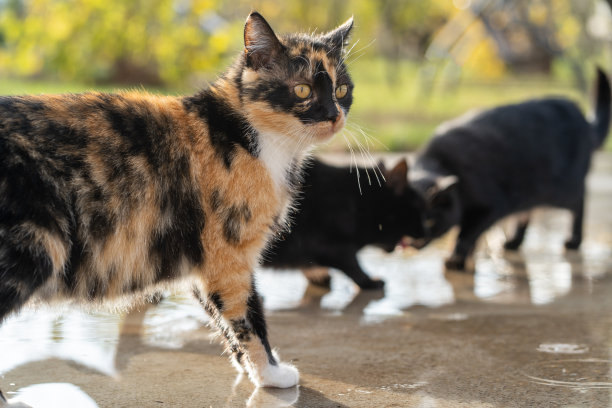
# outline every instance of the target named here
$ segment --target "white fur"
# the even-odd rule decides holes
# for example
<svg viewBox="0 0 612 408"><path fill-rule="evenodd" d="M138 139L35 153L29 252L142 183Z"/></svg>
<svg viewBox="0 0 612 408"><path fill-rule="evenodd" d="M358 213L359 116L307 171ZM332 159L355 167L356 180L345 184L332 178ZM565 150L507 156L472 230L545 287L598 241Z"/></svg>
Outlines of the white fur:
<svg viewBox="0 0 612 408"><path fill-rule="evenodd" d="M277 193L286 192L288 171L294 159L303 157L304 153L310 149L310 143L299 142L295 137L291 136L274 133L264 133L259 135L260 158L266 166L277 189Z"/></svg>
<svg viewBox="0 0 612 408"><path fill-rule="evenodd" d="M256 382L258 386L267 387L288 388L299 384L299 373L296 367L287 363L280 362L276 365L268 364L259 374Z"/></svg>

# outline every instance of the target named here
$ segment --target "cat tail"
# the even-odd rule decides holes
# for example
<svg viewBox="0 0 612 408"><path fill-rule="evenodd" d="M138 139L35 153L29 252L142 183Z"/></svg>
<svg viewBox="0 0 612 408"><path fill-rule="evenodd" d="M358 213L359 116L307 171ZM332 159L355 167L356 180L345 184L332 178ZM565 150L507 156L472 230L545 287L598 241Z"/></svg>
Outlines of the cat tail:
<svg viewBox="0 0 612 408"><path fill-rule="evenodd" d="M596 95L595 118L593 124L595 131L595 148L598 148L602 146L608 134L610 125L611 109L611 87L607 75L599 68L597 68L597 82Z"/></svg>

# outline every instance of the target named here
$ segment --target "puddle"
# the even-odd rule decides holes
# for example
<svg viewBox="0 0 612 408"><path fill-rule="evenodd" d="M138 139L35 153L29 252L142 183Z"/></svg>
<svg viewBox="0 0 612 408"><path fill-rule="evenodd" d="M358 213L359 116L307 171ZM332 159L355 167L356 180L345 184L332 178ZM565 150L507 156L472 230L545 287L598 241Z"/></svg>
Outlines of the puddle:
<svg viewBox="0 0 612 408"><path fill-rule="evenodd" d="M135 322L142 324L142 339L143 343L156 347L171 349L180 349L185 343L187 333L194 331L201 327L209 321L209 317L204 311L200 304L192 296L173 296L164 298L158 305L149 305L141 322Z"/></svg>
<svg viewBox="0 0 612 408"><path fill-rule="evenodd" d="M428 317L435 320L450 321L464 321L468 319L469 318L468 314L462 313L457 313L439 314L433 313L435 314L430 314Z"/></svg>
<svg viewBox="0 0 612 408"><path fill-rule="evenodd" d="M0 373L5 373L19 366L38 361L54 358L70 361L112 377L119 375L115 364L117 349L121 335L122 321L127 317L128 323L124 329L127 334L139 334L143 343L160 348L175 349L183 346L186 334L200 327L209 319L195 300L186 296L169 296L156 305L141 306L130 313L89 313L76 309L43 307L22 310L20 314L8 318L0 327L0 349L11 351L3 354L0 360Z"/></svg>
<svg viewBox="0 0 612 408"><path fill-rule="evenodd" d="M543 343L538 346L537 351L546 353L563 354L583 354L589 351L589 347L585 345L572 344L556 343Z"/></svg>
<svg viewBox="0 0 612 408"><path fill-rule="evenodd" d="M257 286L260 293L264 299L264 306L266 310L284 310L297 308L301 303L308 284L309 283L300 270L275 270L262 268L257 270L256 275Z"/></svg>
<svg viewBox="0 0 612 408"><path fill-rule="evenodd" d="M427 385L429 383L427 382L415 382L417 383L405 384L395 384L387 386L383 386L379 388L385 391L390 391L408 389L418 389L423 387Z"/></svg>
<svg viewBox="0 0 612 408"><path fill-rule="evenodd" d="M0 327L0 349L11 351L4 352L0 361L0 373L4 373L18 366L32 362L53 358L57 358L74 362L110 376L115 376L114 358L117 340L119 335L120 316L109 314L89 314L75 310L68 310L56 311L42 308L38 310L23 310L19 316L8 318Z"/></svg>
<svg viewBox="0 0 612 408"><path fill-rule="evenodd" d="M533 364L529 366L524 375L532 381L537 384L554 387L558 387L571 388L585 391L591 389L612 389L612 375L611 368L612 360L598 359L567 359Z"/></svg>
<svg viewBox="0 0 612 408"><path fill-rule="evenodd" d="M26 404L33 408L65 408L69 407L88 408L99 408L95 401L78 387L72 384L66 383L46 383L28 386L20 389L14 393L8 393L9 403L8 407L24 407L20 404Z"/></svg>

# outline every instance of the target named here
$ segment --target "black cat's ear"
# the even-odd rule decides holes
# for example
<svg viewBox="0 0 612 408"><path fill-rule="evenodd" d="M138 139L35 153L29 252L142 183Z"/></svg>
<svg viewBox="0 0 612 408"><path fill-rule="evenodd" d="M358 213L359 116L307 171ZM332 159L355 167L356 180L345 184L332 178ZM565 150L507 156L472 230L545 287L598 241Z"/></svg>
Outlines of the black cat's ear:
<svg viewBox="0 0 612 408"><path fill-rule="evenodd" d="M387 172L385 176L386 180L388 186L390 186L395 194L398 195L402 194L408 186L408 180L407 176L408 170L408 164L406 159L402 159L395 165L393 169Z"/></svg>
<svg viewBox="0 0 612 408"><path fill-rule="evenodd" d="M353 27L354 23L353 16L344 23L335 29L328 33L323 35L324 40L331 45L332 49L339 55L344 47L347 46L351 31Z"/></svg>
<svg viewBox="0 0 612 408"><path fill-rule="evenodd" d="M247 67L257 70L263 67L269 66L282 50L283 46L280 42L272 29L265 19L258 12L252 12L247 18L244 29L244 38Z"/></svg>

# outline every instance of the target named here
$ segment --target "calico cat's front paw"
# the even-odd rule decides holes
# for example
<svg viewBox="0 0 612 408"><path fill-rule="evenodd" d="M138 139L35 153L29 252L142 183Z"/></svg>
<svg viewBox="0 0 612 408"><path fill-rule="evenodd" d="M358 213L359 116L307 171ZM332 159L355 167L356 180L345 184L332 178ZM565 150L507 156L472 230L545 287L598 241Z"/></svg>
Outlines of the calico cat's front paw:
<svg viewBox="0 0 612 408"><path fill-rule="evenodd" d="M445 260L445 267L447 270L451 270L464 271L465 269L465 261L466 261L465 257L456 254L452 254L449 258Z"/></svg>
<svg viewBox="0 0 612 408"><path fill-rule="evenodd" d="M288 388L297 385L299 382L299 372L296 367L288 363L278 362L277 365L268 364L266 368L260 373L259 377L260 377L257 385L263 387L267 387Z"/></svg>

